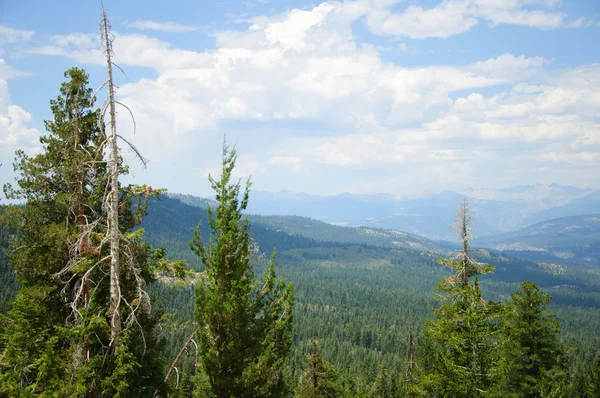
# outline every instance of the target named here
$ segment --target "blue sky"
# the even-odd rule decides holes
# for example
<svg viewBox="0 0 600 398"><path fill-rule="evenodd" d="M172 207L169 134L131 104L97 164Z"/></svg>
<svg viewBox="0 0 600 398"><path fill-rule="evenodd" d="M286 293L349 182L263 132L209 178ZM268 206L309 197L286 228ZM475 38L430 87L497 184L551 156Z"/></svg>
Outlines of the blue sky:
<svg viewBox="0 0 600 398"><path fill-rule="evenodd" d="M387 192L401 196L469 187L498 188L521 184L553 183L600 189L600 3L596 0L480 0L406 1L391 0L303 1L247 0L239 1L104 1L114 29L116 61L128 73L129 81L119 75L119 99L133 109L139 129L135 135L124 111L119 115L119 132L135 143L150 162L146 171L133 162L133 181L184 193L208 195L207 173L217 173L223 135L239 150L238 176L252 175L254 189L270 191L289 190L319 194ZM50 117L49 100L56 97L65 70L74 65L88 70L92 86L99 86L106 77L97 31L101 3L93 1L58 1L6 0L0 4L0 163L0 182L12 181L11 160L17 147L36 154L44 120Z"/></svg>

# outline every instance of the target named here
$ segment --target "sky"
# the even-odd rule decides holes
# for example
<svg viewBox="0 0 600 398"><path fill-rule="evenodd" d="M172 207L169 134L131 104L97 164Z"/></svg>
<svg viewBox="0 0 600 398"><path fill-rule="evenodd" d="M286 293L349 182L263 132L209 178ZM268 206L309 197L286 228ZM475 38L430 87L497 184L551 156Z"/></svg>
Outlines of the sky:
<svg viewBox="0 0 600 398"><path fill-rule="evenodd" d="M446 0L438 1L360 0L335 1L295 0L192 1L107 0L103 2L113 26L115 61L127 74L117 73L118 99L133 111L137 128L135 132L128 112L122 109L118 117L119 133L136 145L149 162L145 170L122 145L134 173L125 181L165 188L172 192L209 196L208 174L218 175L224 137L239 153L236 176L251 179L254 189L274 192L284 190L324 195L343 193L389 193L401 196L468 188L500 188L523 184L552 183L600 189L600 0ZM48 102L58 95L64 71L74 66L86 69L94 89L106 81L106 69L98 32L100 1L74 0L4 0L0 2L0 164L0 183L13 181L12 160L18 147L30 154L40 153L39 136L45 134L44 121L52 117ZM108 94L99 92L97 106L101 106Z"/></svg>

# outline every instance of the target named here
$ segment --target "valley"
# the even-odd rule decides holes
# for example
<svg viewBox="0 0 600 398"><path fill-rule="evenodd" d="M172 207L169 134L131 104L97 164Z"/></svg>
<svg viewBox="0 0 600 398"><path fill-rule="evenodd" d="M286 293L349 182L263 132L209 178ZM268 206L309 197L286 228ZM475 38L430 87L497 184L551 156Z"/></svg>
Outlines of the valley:
<svg viewBox="0 0 600 398"><path fill-rule="evenodd" d="M436 303L434 289L437 281L449 272L436 262L459 246L449 242L438 242L400 231L364 227L343 227L304 217L249 215L252 236L261 249L256 261L257 275L263 272L266 258L275 249L278 272L294 284L296 304L292 369L301 370L306 346L312 337L318 338L328 359L351 375L361 374L367 380L375 377L381 360L385 359L393 372L402 375L408 353L407 338L409 323L419 336ZM506 252L494 248L493 241L489 239L490 255L479 259L496 266L495 272L481 277L481 288L486 300L505 302L523 280L530 280L553 297L550 309L558 315L564 339L593 345L593 337L600 328L600 268L597 263L576 264L557 257L554 262L529 258L528 254L517 251ZM197 259L189 250L188 243L198 222L204 238L210 236L206 216L206 199L167 195L159 202L154 200L142 225L148 240L153 246L165 246L170 256L186 259L198 270L203 270ZM166 312L177 312L180 322L190 321L192 314L191 301L193 294L191 287L156 287L160 297L178 297L161 300ZM587 219L578 218L562 221L563 225ZM523 236L523 232L507 234L505 238ZM185 339L187 331L178 331L179 340ZM591 241L593 247L598 248L598 241ZM175 344L168 352L174 356Z"/></svg>

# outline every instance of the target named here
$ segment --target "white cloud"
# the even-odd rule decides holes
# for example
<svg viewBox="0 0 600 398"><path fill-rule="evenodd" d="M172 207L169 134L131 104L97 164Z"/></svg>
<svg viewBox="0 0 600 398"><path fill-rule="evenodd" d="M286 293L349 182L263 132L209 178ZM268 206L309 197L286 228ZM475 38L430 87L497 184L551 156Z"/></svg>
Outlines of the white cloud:
<svg viewBox="0 0 600 398"><path fill-rule="evenodd" d="M481 61L474 63L471 67L473 70L483 72L490 72L495 74L507 71L513 72L515 71L520 72L525 69L539 67L548 62L541 57L530 57L520 56L516 57L511 54L504 54L498 57L489 59L485 61Z"/></svg>
<svg viewBox="0 0 600 398"><path fill-rule="evenodd" d="M561 13L552 13L541 11L532 11L520 9L501 9L487 8L479 7L476 14L485 19L491 21L493 25L509 24L510 25L522 25L545 30L559 28L565 25L565 19L566 15Z"/></svg>
<svg viewBox="0 0 600 398"><path fill-rule="evenodd" d="M579 28L583 26L590 26L590 21L583 17L581 17L571 22L566 24L567 27L572 28Z"/></svg>
<svg viewBox="0 0 600 398"><path fill-rule="evenodd" d="M430 149L430 145L407 132L393 132L362 134L354 134L330 139L316 148L316 155L320 157L320 161L324 163L342 166L376 163L386 163L390 164L408 162L417 162L421 160L423 155Z"/></svg>
<svg viewBox="0 0 600 398"><path fill-rule="evenodd" d="M247 140L250 151L239 163L241 175L267 176L273 171L293 173L295 178L308 178L313 170L420 165L415 180L433 172L441 182L443 176L461 179L484 171L505 175L516 167L527 168L543 159L541 153L561 153L560 145L566 146L574 163L581 153L582 164L600 149L599 127L600 89L600 65L592 65L547 75L539 72L549 60L508 53L469 64L449 66L404 67L383 60L379 48L355 41L352 25L365 15L367 24L399 18L390 7L398 1L360 1L350 2L328 2L308 10L294 10L272 17L255 18L247 30L215 33L216 50L202 52L186 50L146 35L115 33L116 61L122 66L154 68L158 76L122 84L117 94L133 111L144 139L140 144L141 151L154 162L165 164L187 157L189 169L198 157L191 149L196 144L218 147L224 130L236 141ZM398 25L379 23L379 33L413 37L445 37L453 32L452 21L462 21L455 29L465 29L471 18L491 20L482 10L498 10L527 22L542 29L545 25L528 14L531 6L556 7L559 3L546 1L461 1L443 1L435 12L414 8L411 12L420 13L418 26L391 34ZM33 51L70 57L82 63L103 64L102 50L94 35L78 34L52 37L50 43ZM483 89L506 84L505 91L489 95ZM218 164L218 158L202 159L203 164ZM553 21L552 12L538 17ZM260 126L247 133L247 123ZM298 122L311 123L310 127L296 127ZM510 171L500 165L510 160ZM450 14L451 21L437 22ZM124 114L119 126L127 126Z"/></svg>
<svg viewBox="0 0 600 398"><path fill-rule="evenodd" d="M250 177L265 173L266 169L261 161L255 157L248 155L244 155L239 158L237 162L235 171L233 176L242 177Z"/></svg>
<svg viewBox="0 0 600 398"><path fill-rule="evenodd" d="M328 3L324 3L309 11L299 10L297 9L290 11L284 20L276 22L271 22L266 25L256 24L250 28L254 30L264 30L266 38L270 43L279 44L284 48L289 48L300 51L305 51L311 49L312 45L307 40L307 34L310 29L323 23L330 12L339 7L333 4Z"/></svg>
<svg viewBox="0 0 600 398"><path fill-rule="evenodd" d="M6 63L4 59L0 58L0 80L7 80L22 76L26 76L30 74L29 73L15 69Z"/></svg>
<svg viewBox="0 0 600 398"><path fill-rule="evenodd" d="M126 24L128 27L141 30L147 30L167 32L176 33L181 33L192 32L198 30L199 28L194 26L186 25L175 22L170 21L164 22L160 22L149 20L135 20L137 21L130 22Z"/></svg>
<svg viewBox="0 0 600 398"><path fill-rule="evenodd" d="M28 126L32 118L31 114L27 112L20 107L12 104L10 99L8 86L5 80L0 79L0 152L3 158L12 158L13 154L16 149L23 149L30 154L35 152L39 145L38 141L39 133L36 129Z"/></svg>
<svg viewBox="0 0 600 398"><path fill-rule="evenodd" d="M422 39L432 37L437 38L445 38L468 31L477 24L477 19L471 16L467 13L464 5L458 2L444 2L435 8L427 9L416 6L410 6L400 13L394 13L389 10L377 10L368 14L368 26L374 33Z"/></svg>
<svg viewBox="0 0 600 398"><path fill-rule="evenodd" d="M555 9L560 3L556 1L504 0L443 0L435 6L427 9L410 4L403 11L393 12L389 5L382 7L372 7L367 14L367 25L373 32L378 34L419 39L430 38L446 38L469 31L482 20L489 21L494 26L505 24L514 25L522 25L540 29L554 29L562 27L578 28L587 24L587 19L581 18L570 22L566 21L567 15L563 13L544 10L543 8ZM542 9L529 9L534 6L543 7Z"/></svg>
<svg viewBox="0 0 600 398"><path fill-rule="evenodd" d="M33 47L28 50L30 54L55 55L64 56L72 58L79 62L87 64L103 64L105 61L98 34L74 33L64 35L53 35L48 39L49 43L41 46Z"/></svg>
<svg viewBox="0 0 600 398"><path fill-rule="evenodd" d="M276 156L269 159L268 164L272 165L289 167L293 172L298 173L309 174L309 172L303 163L302 158L298 156Z"/></svg>
<svg viewBox="0 0 600 398"><path fill-rule="evenodd" d="M558 163L578 163L582 162L587 163L600 163L600 152L584 152L576 153L554 152L550 152L552 153L542 154L537 158L542 161L546 161Z"/></svg>
<svg viewBox="0 0 600 398"><path fill-rule="evenodd" d="M308 11L294 10L272 18L261 17L245 32L224 32L216 35L218 50L205 52L183 51L166 42L142 35L116 35L114 44L118 62L123 66L128 65L150 67L157 70L159 77L121 85L119 94L141 121L140 129L162 137L165 127L175 136L217 128L222 121L253 120L260 122L306 120L328 120L347 130L357 119L367 129L396 130L405 123L425 123L431 116L454 106L449 93L459 90L472 90L521 80L533 73L546 62L543 58L518 56L507 54L465 66L433 66L418 68L405 68L383 62L378 51L370 46L359 46L353 38L351 25L366 9L362 2L350 3L324 3ZM414 153L427 151L427 146L402 142L389 146L384 135L363 143L360 134L345 141L319 142L313 159L340 165L362 164L372 157L384 161L406 161ZM82 62L103 63L101 49L92 36L78 34L52 37L52 45L63 49L63 54ZM427 130L429 136L445 134L447 127L443 131ZM379 156L379 151L389 152L390 147L395 149L387 155ZM350 149L355 146L365 151L361 154Z"/></svg>
<svg viewBox="0 0 600 398"><path fill-rule="evenodd" d="M35 33L32 31L20 29L12 28L5 25L0 24L0 44L6 42L11 44L16 43L20 41L26 41L31 39Z"/></svg>
<svg viewBox="0 0 600 398"><path fill-rule="evenodd" d="M50 37L50 41L53 42L56 46L63 47L68 47L77 48L83 50L93 49L99 46L100 42L99 36L95 34L71 33L73 34L61 35L54 35Z"/></svg>

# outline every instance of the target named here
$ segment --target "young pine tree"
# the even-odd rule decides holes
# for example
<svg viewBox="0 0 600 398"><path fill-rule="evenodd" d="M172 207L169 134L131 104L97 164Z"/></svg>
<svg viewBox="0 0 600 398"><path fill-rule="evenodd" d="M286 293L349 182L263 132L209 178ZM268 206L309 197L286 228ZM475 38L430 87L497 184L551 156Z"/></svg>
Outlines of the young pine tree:
<svg viewBox="0 0 600 398"><path fill-rule="evenodd" d="M241 215L248 203L250 183L248 181L240 200L240 184L231 182L232 174L236 161L236 151L224 145L221 177L218 181L209 176L218 204L214 212L209 206L208 217L212 233L208 244L203 243L198 227L190 247L201 259L206 269L203 277L196 286L196 331L202 367L208 378L214 395L218 397L256 397L281 396L285 389L283 365L291 345L293 299L292 286L275 277L274 253L261 283L255 280L252 263L251 241L248 220Z"/></svg>
<svg viewBox="0 0 600 398"><path fill-rule="evenodd" d="M539 397L556 390L561 379L564 374L565 364L564 350L559 341L559 326L553 315L545 309L552 297L540 290L534 283L527 281L521 284L521 290L511 295L511 300L506 306L501 326L503 345L502 365L503 377L500 384L502 396L511 397Z"/></svg>
<svg viewBox="0 0 600 398"><path fill-rule="evenodd" d="M472 214L465 199L461 206L457 215L456 231L461 240L462 248L451 260L441 260L440 263L454 270L456 274L442 279L438 284L440 306L434 312L437 318L433 321L429 320L426 325L424 337L430 353L429 357L422 358L424 373L421 377L419 390L429 396L456 397L475 397L488 391L492 385L495 363L495 348L497 340L497 327L494 320L498 315L500 310L496 304L483 301L477 278L470 284L471 277L490 272L494 269L488 264L477 262L469 245L471 234Z"/></svg>
<svg viewBox="0 0 600 398"><path fill-rule="evenodd" d="M391 385L392 385L385 360L383 360L380 365L379 369L371 390L373 398L374 397L389 398L393 397Z"/></svg>
<svg viewBox="0 0 600 398"><path fill-rule="evenodd" d="M296 398L334 398L343 396L343 391L338 379L337 371L332 367L319 352L317 340L313 338L312 343L312 353L307 356L309 367L300 377L298 385ZM387 377L385 381L387 384Z"/></svg>

